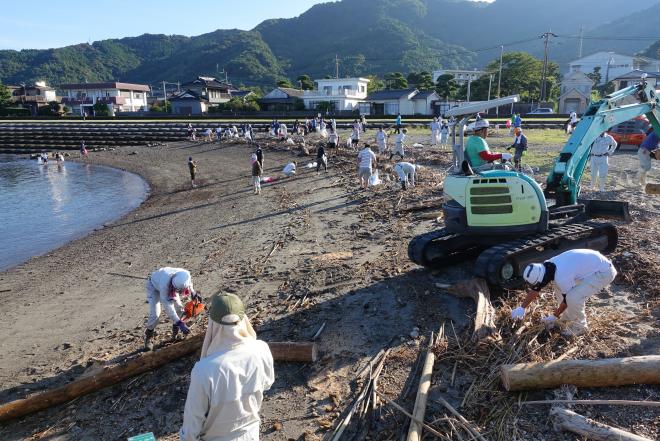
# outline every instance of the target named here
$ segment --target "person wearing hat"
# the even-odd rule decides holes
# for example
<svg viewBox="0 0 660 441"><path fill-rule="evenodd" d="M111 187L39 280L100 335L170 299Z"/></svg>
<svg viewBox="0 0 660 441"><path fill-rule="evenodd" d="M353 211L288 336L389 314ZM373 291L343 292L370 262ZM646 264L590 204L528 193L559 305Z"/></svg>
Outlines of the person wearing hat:
<svg viewBox="0 0 660 441"><path fill-rule="evenodd" d="M514 149L514 154L513 159L515 168L520 171L521 160L522 156L527 149L528 143L526 136L523 133L522 128L519 127L514 129L515 138L512 146L508 147L507 150Z"/></svg>
<svg viewBox="0 0 660 441"><path fill-rule="evenodd" d="M498 160L510 161L513 157L510 153L491 153L486 139L488 135L489 121L485 119L477 119L474 128L474 134L467 139L464 155L467 160L474 171L480 171L489 170L493 168L492 162ZM462 158L458 157L455 163L458 167L462 167Z"/></svg>
<svg viewBox="0 0 660 441"><path fill-rule="evenodd" d="M145 350L149 351L153 350L153 344L152 340L155 335L155 329L158 324L162 307L172 322L173 338L180 331L188 335L189 330L186 324L179 318L179 313L183 308L181 297L190 297L195 298L199 296L194 289L190 274L187 270L179 268L164 267L153 272L148 278L146 284L146 294L149 305L149 317L146 324L145 341Z"/></svg>
<svg viewBox="0 0 660 441"><path fill-rule="evenodd" d="M260 418L259 413L263 400L264 391L269 390L274 381L274 368L273 357L267 344L259 340L246 315L244 306L239 297L233 294L220 293L213 296L210 303L209 318L200 359L193 368L184 410L183 423L179 433L181 441L239 440L254 441L259 439Z"/></svg>
<svg viewBox="0 0 660 441"><path fill-rule="evenodd" d="M523 319L527 308L532 302L540 297L540 290L553 281L555 285L555 296L558 306L554 313L541 319L549 329L559 322L566 336L584 334L588 329L585 311L585 304L588 298L599 292L607 286L615 279L617 272L611 261L597 251L586 249L573 249L560 254L542 263L534 263L529 265L524 269L523 278L531 286L522 305L512 311L512 318L516 320Z"/></svg>

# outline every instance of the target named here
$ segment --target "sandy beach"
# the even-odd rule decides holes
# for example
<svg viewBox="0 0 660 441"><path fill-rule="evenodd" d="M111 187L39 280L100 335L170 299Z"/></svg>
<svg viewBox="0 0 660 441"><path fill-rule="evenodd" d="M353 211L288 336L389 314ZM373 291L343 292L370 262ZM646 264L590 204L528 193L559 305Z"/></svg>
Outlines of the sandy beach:
<svg viewBox="0 0 660 441"><path fill-rule="evenodd" d="M191 270L195 286L206 296L225 289L242 296L261 339L307 341L325 324L319 343L323 358L314 365L277 364L277 380L264 405L262 429L264 440L319 439L349 404L356 370L386 345L396 347L382 381L384 390L407 402L412 396L402 393L416 361L422 338L444 322L452 322L458 344L469 329L473 303L438 291L435 283L469 277L469 265L462 265L435 276L410 263L405 250L411 237L438 227L434 219L413 214L396 215L396 208L421 198L440 197L442 173L451 157L447 150L434 149L416 156L429 168L420 174L418 188L402 194L396 181L389 181L369 192L358 190L352 154L331 154L328 174L304 167L313 157L300 158L284 144L269 143L265 151L265 176L280 176L283 165L297 159L299 175L264 186L261 196L251 194L249 162L251 148L246 144L176 142L152 147L129 147L92 154L88 161L133 171L148 181L151 195L139 209L77 241L0 274L0 299L7 305L4 315L5 332L0 342L0 403L75 379L101 364L115 362L141 349L147 308L142 278L161 266L179 266ZM173 441L180 426L190 370L196 359L189 357L124 383L37 414L0 428L1 439L96 440L120 439L151 430L161 439ZM595 333L573 357L597 357L647 354L658 350L657 302L624 280L591 306L615 310L624 330L617 329L603 346L589 344L604 339L598 317L594 320ZM398 430L405 419L387 410L374 423L380 434ZM449 391L458 401L475 372L461 368ZM649 253L658 252L653 237L658 228L652 216L637 213L648 226L644 232ZM643 434L657 437L660 421L642 409L635 418L644 422ZM659 388L641 386L624 392L629 399L659 399ZM191 190L186 162L190 155L198 162L199 187ZM623 243L632 244L639 238L635 225L624 231ZM168 339L171 325L163 319L158 339L161 344ZM549 423L545 420L529 433L542 432ZM618 423L637 425L633 414ZM201 323L192 328L194 333L204 332Z"/></svg>

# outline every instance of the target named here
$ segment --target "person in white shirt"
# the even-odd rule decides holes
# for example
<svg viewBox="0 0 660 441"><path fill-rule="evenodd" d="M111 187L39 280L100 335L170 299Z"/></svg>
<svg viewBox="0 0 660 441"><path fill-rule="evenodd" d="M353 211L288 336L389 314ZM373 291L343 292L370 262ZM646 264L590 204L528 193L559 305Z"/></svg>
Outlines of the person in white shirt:
<svg viewBox="0 0 660 441"><path fill-rule="evenodd" d="M591 176L592 180L591 184L592 190L598 188L600 192L604 192L605 188L609 165L609 156L613 155L616 149L617 144L613 137L604 132L592 143L591 154Z"/></svg>
<svg viewBox="0 0 660 441"><path fill-rule="evenodd" d="M146 290L146 297L149 304L149 317L146 324L145 341L145 350L149 351L153 350L153 344L152 340L155 335L155 329L158 324L162 306L172 322L173 337L176 337L179 330L185 334L189 334L189 329L179 316L179 314L184 308L180 297L192 297L194 298L198 296L194 289L190 273L186 269L179 268L163 267L153 272L148 278L145 286Z"/></svg>
<svg viewBox="0 0 660 441"><path fill-rule="evenodd" d="M355 120L353 126L353 128L351 136L351 146L357 148L358 145L360 140L360 133L361 133L359 121Z"/></svg>
<svg viewBox="0 0 660 441"><path fill-rule="evenodd" d="M611 261L597 251L586 249L575 249L564 252L542 263L534 263L529 265L524 269L523 278L531 286L522 305L512 311L512 319L523 319L527 308L532 302L540 297L540 290L551 282L555 284L555 296L558 306L554 313L541 319L550 329L558 322L562 328L565 335L579 335L584 333L588 330L585 310L585 304L588 298L604 289L615 279L617 272Z"/></svg>
<svg viewBox="0 0 660 441"><path fill-rule="evenodd" d="M283 172L286 177L290 177L295 175L296 173L296 167L297 163L295 161L289 163L284 167Z"/></svg>
<svg viewBox="0 0 660 441"><path fill-rule="evenodd" d="M285 140L287 138L288 134L288 130L286 124L282 123L280 123L279 128L279 136L281 140Z"/></svg>
<svg viewBox="0 0 660 441"><path fill-rule="evenodd" d="M334 148L338 147L339 143L339 138L337 132L335 128L331 127L328 139L328 147L330 148Z"/></svg>
<svg viewBox="0 0 660 441"><path fill-rule="evenodd" d="M404 143L407 136L407 130L405 127L400 133L396 135L394 149L390 156L390 160L396 155L400 156L401 159L404 159L405 154L404 149Z"/></svg>
<svg viewBox="0 0 660 441"><path fill-rule="evenodd" d="M376 136L375 137L378 148L378 153L380 154L384 154L387 149L387 139L388 135L387 134L384 130L383 126L380 126L379 130L376 132Z"/></svg>
<svg viewBox="0 0 660 441"><path fill-rule="evenodd" d="M260 434L260 412L265 391L269 390L275 379L273 358L268 345L257 338L256 334L245 312L244 306L239 297L233 294L217 294L211 300L208 324L202 348L200 359L193 368L184 409L183 423L179 433L179 441L258 441Z"/></svg>
<svg viewBox="0 0 660 441"><path fill-rule="evenodd" d="M216 133L216 140L219 141L221 140L222 136L222 130L221 126L218 126L215 131Z"/></svg>
<svg viewBox="0 0 660 441"><path fill-rule="evenodd" d="M449 131L449 127L446 121L442 121L440 125L440 136L441 134L440 141L441 147L446 147L446 146L448 142Z"/></svg>
<svg viewBox="0 0 660 441"><path fill-rule="evenodd" d="M415 185L415 179L417 167L409 162L398 162L394 167L394 171L398 176L402 186L403 191L407 189L407 185L409 184L414 187Z"/></svg>
<svg viewBox="0 0 660 441"><path fill-rule="evenodd" d="M364 149L360 151L357 157L358 171L358 177L360 181L360 186L367 190L369 183L373 170L377 164L377 160L376 156L370 148L371 147L367 144Z"/></svg>
<svg viewBox="0 0 660 441"><path fill-rule="evenodd" d="M432 122L430 123L431 135L431 146L436 146L438 142L439 136L439 128L437 118L434 117Z"/></svg>

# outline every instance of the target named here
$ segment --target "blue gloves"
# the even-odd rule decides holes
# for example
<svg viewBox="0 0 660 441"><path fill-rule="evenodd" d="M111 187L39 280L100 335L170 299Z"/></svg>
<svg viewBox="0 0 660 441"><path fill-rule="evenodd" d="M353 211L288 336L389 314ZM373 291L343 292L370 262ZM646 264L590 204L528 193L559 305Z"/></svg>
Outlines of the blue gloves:
<svg viewBox="0 0 660 441"><path fill-rule="evenodd" d="M175 325L177 326L184 335L188 335L190 332L190 330L185 323L181 320L179 320Z"/></svg>

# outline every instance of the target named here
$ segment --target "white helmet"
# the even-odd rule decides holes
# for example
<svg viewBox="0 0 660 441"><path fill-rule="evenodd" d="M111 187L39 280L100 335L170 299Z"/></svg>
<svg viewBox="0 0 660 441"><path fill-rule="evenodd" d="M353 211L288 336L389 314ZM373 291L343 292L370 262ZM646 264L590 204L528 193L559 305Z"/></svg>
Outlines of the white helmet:
<svg viewBox="0 0 660 441"><path fill-rule="evenodd" d="M172 278L172 284L173 288L180 291L191 285L191 277L188 271L183 270L183 271L176 272Z"/></svg>
<svg viewBox="0 0 660 441"><path fill-rule="evenodd" d="M536 285L540 283L543 279L545 275L546 270L544 264L535 263L533 264L529 264L525 269L523 273L523 279L531 285Z"/></svg>
<svg viewBox="0 0 660 441"><path fill-rule="evenodd" d="M484 119L479 119L475 122L474 129L475 130L480 130L485 128L489 128L490 125L488 120Z"/></svg>

